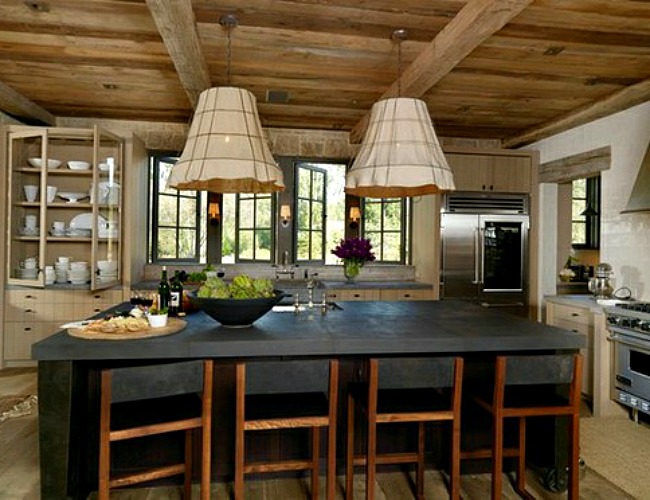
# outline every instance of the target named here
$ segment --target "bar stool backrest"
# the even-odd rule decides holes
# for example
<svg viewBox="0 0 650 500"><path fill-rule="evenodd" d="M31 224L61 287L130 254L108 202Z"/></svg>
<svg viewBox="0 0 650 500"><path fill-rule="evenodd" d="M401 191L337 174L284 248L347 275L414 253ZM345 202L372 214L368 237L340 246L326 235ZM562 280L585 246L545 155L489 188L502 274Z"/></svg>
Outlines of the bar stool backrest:
<svg viewBox="0 0 650 500"><path fill-rule="evenodd" d="M400 358L377 358L378 364L378 384L381 389L430 388L443 388L454 387L454 365L456 357L444 357L438 358L426 357L418 358L402 357Z"/></svg>
<svg viewBox="0 0 650 500"><path fill-rule="evenodd" d="M514 356L507 356L506 361L506 372L505 385L511 385L563 384L568 384L572 382L574 374L574 355L561 355L556 355Z"/></svg>
<svg viewBox="0 0 650 500"><path fill-rule="evenodd" d="M164 363L145 366L112 368L111 402L124 402L186 394L195 392L199 393L203 391L203 375L204 367L202 360L184 362Z"/></svg>
<svg viewBox="0 0 650 500"><path fill-rule="evenodd" d="M310 360L256 361L251 361L246 364L246 394L280 394L287 393L320 392L327 393L329 388L330 362L327 358Z"/></svg>

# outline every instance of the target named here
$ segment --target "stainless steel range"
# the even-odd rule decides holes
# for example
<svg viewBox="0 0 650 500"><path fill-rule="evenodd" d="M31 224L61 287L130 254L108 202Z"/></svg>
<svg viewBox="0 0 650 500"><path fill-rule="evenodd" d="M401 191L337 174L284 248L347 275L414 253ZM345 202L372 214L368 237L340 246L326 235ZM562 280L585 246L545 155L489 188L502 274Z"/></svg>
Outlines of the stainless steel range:
<svg viewBox="0 0 650 500"><path fill-rule="evenodd" d="M618 303L615 307L605 308L610 335L609 339L613 342L614 350L614 369L613 376L614 394L617 401L632 408L636 418L638 410L650 415L650 303L644 302Z"/></svg>

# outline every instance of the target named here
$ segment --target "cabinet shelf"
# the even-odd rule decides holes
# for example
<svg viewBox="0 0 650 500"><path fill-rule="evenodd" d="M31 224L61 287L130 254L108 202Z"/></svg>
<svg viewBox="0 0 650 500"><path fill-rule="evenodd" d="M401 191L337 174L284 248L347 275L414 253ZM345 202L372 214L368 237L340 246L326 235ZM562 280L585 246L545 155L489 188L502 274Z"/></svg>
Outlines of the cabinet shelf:
<svg viewBox="0 0 650 500"><path fill-rule="evenodd" d="M28 257L36 257L39 267L53 266L61 256L68 256L74 261L88 262L92 273L88 284L78 286L87 290L103 289L121 283L121 274L110 284L100 280L94 273L98 261L116 260L121 271L121 237L112 231L109 239L101 229L105 220L116 233L122 225L122 195L118 182L110 204L104 203L110 199L100 198L108 181L120 180L124 159L124 139L97 127L89 129L78 129L47 127L8 126L2 128L6 133L7 154L6 159L8 212L9 232L12 236L7 242L7 284L48 289L53 286L43 279L27 280L19 278L20 262ZM91 227L96 219L99 226L81 236L52 235L49 230L55 223ZM94 200L87 196L73 203L58 196L48 203L45 185L57 187L57 194L72 193L90 194L90 189L95 186ZM62 162L59 168L35 167L27 163L30 158L41 156L45 150L49 159L56 159ZM24 190L25 185L39 185L38 199L33 202L26 201ZM40 235L33 235L23 227L28 217L36 219L36 227L41 229ZM92 166L86 170L75 170L68 168L67 161L86 161ZM108 158L114 158L112 172L100 170L98 165Z"/></svg>

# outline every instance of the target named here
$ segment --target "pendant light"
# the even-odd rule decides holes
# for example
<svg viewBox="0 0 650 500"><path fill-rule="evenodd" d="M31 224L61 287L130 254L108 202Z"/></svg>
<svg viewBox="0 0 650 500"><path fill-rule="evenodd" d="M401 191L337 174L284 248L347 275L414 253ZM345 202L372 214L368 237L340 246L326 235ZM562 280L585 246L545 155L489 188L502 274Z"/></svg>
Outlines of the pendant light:
<svg viewBox="0 0 650 500"><path fill-rule="evenodd" d="M227 30L227 86L210 88L201 93L190 128L186 143L180 158L172 169L168 182L169 187L186 190L203 190L219 193L270 193L284 190L283 173L277 165L266 143L266 138L258 116L255 96L248 90L230 86L231 72L231 31L239 23L234 15L224 15L219 22Z"/></svg>
<svg viewBox="0 0 650 500"><path fill-rule="evenodd" d="M398 45L398 97L380 100L373 105L367 129L359 151L346 177L345 193L352 195L383 198L418 196L455 190L453 176L436 135L425 102L420 99L401 97L401 41L406 39L406 30L396 30L391 37Z"/></svg>

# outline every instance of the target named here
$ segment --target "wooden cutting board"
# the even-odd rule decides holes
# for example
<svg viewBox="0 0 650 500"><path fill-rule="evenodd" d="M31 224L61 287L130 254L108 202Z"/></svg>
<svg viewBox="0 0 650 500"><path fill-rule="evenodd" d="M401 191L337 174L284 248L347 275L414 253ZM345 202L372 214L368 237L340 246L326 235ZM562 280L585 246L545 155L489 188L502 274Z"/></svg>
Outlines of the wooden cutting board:
<svg viewBox="0 0 650 500"><path fill-rule="evenodd" d="M152 328L146 330L124 333L115 333L93 332L84 331L84 328L69 328L67 331L69 335L78 338L94 340L124 340L150 338L168 335L182 331L186 325L186 321L176 318L169 318L166 327Z"/></svg>

